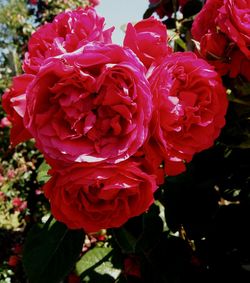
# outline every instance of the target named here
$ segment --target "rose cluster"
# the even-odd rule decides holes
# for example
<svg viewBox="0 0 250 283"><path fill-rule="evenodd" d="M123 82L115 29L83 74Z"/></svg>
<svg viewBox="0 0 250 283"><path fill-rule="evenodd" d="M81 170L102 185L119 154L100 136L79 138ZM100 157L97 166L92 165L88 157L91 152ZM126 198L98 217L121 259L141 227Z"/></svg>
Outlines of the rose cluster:
<svg viewBox="0 0 250 283"><path fill-rule="evenodd" d="M249 0L207 0L202 10L196 17L192 27L192 33L193 37L199 44L199 55L211 64L215 66L216 70L222 75L228 74L232 79L241 74L244 80L250 81L250 11L250 4Z"/></svg>
<svg viewBox="0 0 250 283"><path fill-rule="evenodd" d="M14 78L11 88L5 92L2 103L13 125L11 132L11 141L13 146L30 138L34 138L38 149L42 152L51 169L51 177L44 187L45 195L50 201L52 213L56 219L63 222L71 229L83 228L88 232L93 232L103 228L119 227L130 218L145 212L154 201L154 193L166 176L179 174L185 170L185 163L190 162L194 154L212 146L225 122L224 118L228 104L225 91L220 77L211 65L191 52L174 53L168 45L168 38L165 26L158 20L151 18L141 21L134 25L128 23L123 46L113 44L111 37L113 28L105 29L104 18L100 17L93 8L78 9L57 15L53 21L42 26L31 36L23 64L24 74Z"/></svg>

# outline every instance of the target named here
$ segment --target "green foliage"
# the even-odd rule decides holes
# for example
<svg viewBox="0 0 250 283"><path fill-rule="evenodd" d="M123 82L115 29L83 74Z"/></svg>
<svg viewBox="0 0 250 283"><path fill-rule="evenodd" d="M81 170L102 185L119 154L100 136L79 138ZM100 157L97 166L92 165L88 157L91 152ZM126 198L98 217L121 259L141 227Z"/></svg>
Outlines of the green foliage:
<svg viewBox="0 0 250 283"><path fill-rule="evenodd" d="M38 168L37 171L37 179L38 183L41 183L42 184L49 180L50 176L48 175L48 171L50 168L50 166L46 163L45 159Z"/></svg>
<svg viewBox="0 0 250 283"><path fill-rule="evenodd" d="M81 230L69 230L65 225L55 221L51 217L43 227L35 226L29 233L25 244L23 256L23 262L25 270L31 283L56 283L63 279L71 270L81 251L84 240L84 232Z"/></svg>
<svg viewBox="0 0 250 283"><path fill-rule="evenodd" d="M0 22L6 24L10 31L12 31L14 37L16 36L17 38L17 30L24 27L25 21L26 17L27 19L28 13L27 8L26 1L22 0L16 1L18 0L12 0L8 1L8 4L2 6L1 8L0 15Z"/></svg>
<svg viewBox="0 0 250 283"><path fill-rule="evenodd" d="M76 274L80 276L83 280L83 282L94 282L95 279L99 274L100 278L104 275L104 280L108 282L113 282L118 278L121 273L121 266L118 261L114 261L115 256L114 255L114 251L112 247L104 247L106 246L100 247L96 246L83 255L81 259L77 262L76 267ZM112 281L108 281L109 278Z"/></svg>

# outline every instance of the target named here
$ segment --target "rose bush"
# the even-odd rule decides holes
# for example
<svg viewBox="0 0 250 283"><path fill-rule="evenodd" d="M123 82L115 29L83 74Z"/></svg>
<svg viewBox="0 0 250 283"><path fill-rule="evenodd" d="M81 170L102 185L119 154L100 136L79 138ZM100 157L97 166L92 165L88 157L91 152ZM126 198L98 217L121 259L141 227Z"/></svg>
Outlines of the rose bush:
<svg viewBox="0 0 250 283"><path fill-rule="evenodd" d="M205 59L211 64L215 66L217 71L222 75L229 74L229 76L234 78L238 75L242 75L245 79L249 80L249 72L247 70L250 66L250 52L249 48L250 42L250 33L249 28L250 20L250 4L246 1L217 0L215 1L208 0L201 11L196 17L192 26L192 34L194 39L200 43L200 47L198 49L200 56Z"/></svg>
<svg viewBox="0 0 250 283"><path fill-rule="evenodd" d="M141 147L147 137L149 124L151 116L152 104L151 94L148 81L145 77L143 66L131 51L114 44L107 45L95 43L87 45L75 52L49 58L43 65L33 81L26 90L27 102L24 122L25 126L36 140L38 148L43 152L48 161L52 159L55 163L62 161L67 163L76 162L103 162L116 163L129 158Z"/></svg>
<svg viewBox="0 0 250 283"><path fill-rule="evenodd" d="M149 80L153 96L153 116L150 127L151 135L151 140L145 147L146 152L155 152L156 158L153 159L158 160L160 155L165 163L165 170L168 175L175 175L185 170L184 162L189 162L195 153L199 152L213 145L221 130L225 123L224 117L226 113L228 102L226 97L226 93L219 76L207 62L197 58L192 52L186 52L180 53L176 52L165 58L158 67L153 70Z"/></svg>
<svg viewBox="0 0 250 283"><path fill-rule="evenodd" d="M235 252L239 258L235 269L247 272L241 264L250 261L245 252L250 234L244 230L246 223L238 220L249 214L248 199L249 168L248 164L249 132L249 96L249 61L236 36L221 28L223 18L227 26L233 25L230 13L225 14L226 5L239 6L240 1L208 1L202 14L205 19L195 25L200 35L196 38L197 54L183 51L193 48L190 30L193 18L189 16L204 0L154 1L153 5L145 12L146 18L163 5L169 4L162 21L151 18L127 26L123 47L110 43L111 31L106 33L99 16L95 19L93 10L77 10L64 13L33 35L24 66L26 74L15 78L13 86L4 96L6 110L13 125L12 132L18 136L17 124L33 138L41 152L34 149L32 142L19 145L14 157L9 157L16 149L8 150L8 134L10 123L7 117L1 116L0 131L4 146L0 153L4 160L0 170L0 209L6 208L17 217L13 220L22 239L14 235L13 243L23 244L26 237L22 255L10 244L8 253L1 253L0 262L5 262L7 273L12 269L14 282L20 275L21 281L38 282L108 281L169 282L181 280L202 282L208 278L230 278L234 271L225 272L226 265L235 266ZM223 83L229 95L230 107L226 117L228 123L219 138L224 123L228 103ZM11 266L9 259L16 255L20 260ZM9 240L7 236L2 242L3 252ZM183 13L183 18L171 13L177 10ZM167 36L165 25L171 30L171 37ZM244 231L245 238L240 237L238 231ZM237 31L242 34L246 31L236 27ZM217 21L210 19L214 12ZM34 222L38 225L29 231ZM28 279L23 274L22 263ZM172 46L174 50L169 50L168 43ZM26 138L21 134L20 141ZM35 11L38 7L30 7ZM195 56L200 56L208 62Z"/></svg>
<svg viewBox="0 0 250 283"><path fill-rule="evenodd" d="M48 23L42 26L35 32L31 36L28 43L28 51L25 55L25 59L23 63L23 68L25 72L34 74L38 72L41 64L47 58L59 55L64 53L71 52L83 46L89 42L98 41L107 43L111 43L111 35L114 28L112 28L105 30L104 27L105 22L104 18L99 16L93 8L79 8L76 10L63 12L55 17L52 23Z"/></svg>
<svg viewBox="0 0 250 283"><path fill-rule="evenodd" d="M103 228L119 227L123 224L130 218L138 215L147 210L154 200L153 194L156 189L154 177L144 173L140 168L138 164L132 161L127 161L114 165L101 164L96 166L74 165L63 170L51 171L52 177L44 186L45 194L50 201L52 213L56 219L65 223L68 227L73 229L82 228L88 232L96 232Z"/></svg>

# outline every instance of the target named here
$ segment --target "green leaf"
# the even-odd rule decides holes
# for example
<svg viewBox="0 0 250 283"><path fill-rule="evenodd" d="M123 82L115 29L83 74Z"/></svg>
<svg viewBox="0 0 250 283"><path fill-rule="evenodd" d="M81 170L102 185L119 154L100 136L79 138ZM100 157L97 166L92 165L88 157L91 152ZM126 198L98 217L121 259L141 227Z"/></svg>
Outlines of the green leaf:
<svg viewBox="0 0 250 283"><path fill-rule="evenodd" d="M175 43L181 47L184 51L187 51L187 47L185 42L178 36L175 40Z"/></svg>
<svg viewBox="0 0 250 283"><path fill-rule="evenodd" d="M84 232L81 230L70 230L63 224L49 219L44 227L35 226L29 233L24 247L23 260L24 268L30 283L58 283L69 273L76 261L81 251L84 240Z"/></svg>
<svg viewBox="0 0 250 283"><path fill-rule="evenodd" d="M101 275L107 275L113 278L113 279L117 279L121 272L120 268L115 267L112 261L114 253L113 254L113 249L110 247L95 247L82 256L82 258L77 262L76 267L76 274L82 277L83 278L88 275L91 275L92 272L97 273Z"/></svg>
<svg viewBox="0 0 250 283"><path fill-rule="evenodd" d="M117 243L120 247L123 253L134 253L137 239L125 228L121 227L123 228L113 229L113 236Z"/></svg>
<svg viewBox="0 0 250 283"><path fill-rule="evenodd" d="M50 177L48 174L48 169L49 171L50 167L44 160L38 168L37 171L37 181L40 183L44 183L48 181Z"/></svg>
<svg viewBox="0 0 250 283"><path fill-rule="evenodd" d="M150 208L148 212L143 214L143 231L138 240L136 244L136 251L139 252L143 252L144 254L149 252L158 244L160 236L162 235L164 226L162 220L160 216L160 210L158 205L154 204L150 207Z"/></svg>

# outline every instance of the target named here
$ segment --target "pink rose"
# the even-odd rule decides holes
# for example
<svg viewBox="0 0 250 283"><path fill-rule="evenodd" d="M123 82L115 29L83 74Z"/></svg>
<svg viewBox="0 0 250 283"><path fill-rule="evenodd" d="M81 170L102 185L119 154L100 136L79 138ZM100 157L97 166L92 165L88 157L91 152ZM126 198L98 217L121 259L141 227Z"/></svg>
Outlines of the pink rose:
<svg viewBox="0 0 250 283"><path fill-rule="evenodd" d="M48 159L54 159L56 163L63 161L67 163L78 162L103 162L116 163L129 158L141 147L147 137L152 107L151 94L148 82L144 74L145 69L134 54L129 50L113 44L108 45L95 43L87 45L75 52L48 59L41 68L35 79L27 90L27 106L24 119L25 125L36 140L38 148L43 152Z"/></svg>
<svg viewBox="0 0 250 283"><path fill-rule="evenodd" d="M24 71L28 73L37 73L40 66L46 58L59 55L68 52L72 52L89 42L98 41L107 43L111 43L111 35L114 27L104 31L104 18L97 15L96 11L92 8L79 8L76 10L63 12L55 17L52 23L48 23L42 26L34 33L32 35L28 43L28 51L25 55L25 58L23 66Z"/></svg>
<svg viewBox="0 0 250 283"><path fill-rule="evenodd" d="M3 202L6 200L6 196L4 192L0 191L0 201ZM4 180L3 176L1 174L0 177L0 185L2 185L2 183Z"/></svg>
<svg viewBox="0 0 250 283"><path fill-rule="evenodd" d="M245 54L248 59L250 59L250 0L224 0L224 6L220 7L218 16L215 20L219 27L221 31L227 35L231 40L237 44L241 51Z"/></svg>
<svg viewBox="0 0 250 283"><path fill-rule="evenodd" d="M162 58L170 52L170 48L167 45L167 33L166 26L161 23L160 21L153 18L149 18L139 22L133 26L130 22L127 26L126 34L124 40L124 45L130 48L138 57L145 66L148 69L152 63Z"/></svg>
<svg viewBox="0 0 250 283"><path fill-rule="evenodd" d="M7 114L12 124L10 138L12 146L16 146L19 143L27 140L31 138L30 134L25 128L23 124L23 118L26 106L26 89L34 77L33 75L25 74L16 77L13 79L13 83L10 89L5 92L2 98L2 105Z"/></svg>
<svg viewBox="0 0 250 283"><path fill-rule="evenodd" d="M12 204L14 207L16 211L20 211L21 212L27 208L27 201L25 201L18 197L15 197L14 199L13 197Z"/></svg>
<svg viewBox="0 0 250 283"><path fill-rule="evenodd" d="M8 179L12 179L15 178L16 174L15 170L11 169L10 168L7 172L7 177Z"/></svg>
<svg viewBox="0 0 250 283"><path fill-rule="evenodd" d="M52 176L49 181L45 184L44 189L46 197L50 200L52 214L57 220L66 224L69 228L74 229L82 228L87 232L96 232L102 229L122 226L129 218L139 215L147 210L154 200L153 194L156 189L154 177L143 172L135 162L126 161L115 165L102 164L91 166L84 166L80 164L76 164L59 171L51 171Z"/></svg>
<svg viewBox="0 0 250 283"><path fill-rule="evenodd" d="M213 145L214 141L219 135L221 129L225 123L224 117L226 113L228 103L225 90L223 86L220 78L210 65L203 60L198 58L192 52L177 52L163 59L161 64L153 72L149 79L153 95L154 108L151 129L152 140L154 141L154 147L150 146L152 142L145 146L147 152L149 145L156 155L160 155L165 163L165 170L168 175L175 175L185 170L184 162L189 162L194 154L208 148Z"/></svg>

